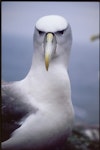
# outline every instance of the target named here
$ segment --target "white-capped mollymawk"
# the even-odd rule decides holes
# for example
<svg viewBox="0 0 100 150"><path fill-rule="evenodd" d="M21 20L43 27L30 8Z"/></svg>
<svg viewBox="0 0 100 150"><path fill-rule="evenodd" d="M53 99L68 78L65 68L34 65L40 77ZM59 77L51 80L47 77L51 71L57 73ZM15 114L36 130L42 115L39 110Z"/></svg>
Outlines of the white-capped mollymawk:
<svg viewBox="0 0 100 150"><path fill-rule="evenodd" d="M58 145L62 141L66 138L68 134L71 130L73 125L74 115L73 107L71 99L71 93L70 82L68 74L68 64L72 42L72 37L71 28L68 22L62 16L54 15L48 15L50 16L45 16L41 18L36 22L34 34L34 53L30 70L28 74L25 78L20 81L17 81L9 83L3 82L2 85L2 150L33 150L48 149Z"/></svg>

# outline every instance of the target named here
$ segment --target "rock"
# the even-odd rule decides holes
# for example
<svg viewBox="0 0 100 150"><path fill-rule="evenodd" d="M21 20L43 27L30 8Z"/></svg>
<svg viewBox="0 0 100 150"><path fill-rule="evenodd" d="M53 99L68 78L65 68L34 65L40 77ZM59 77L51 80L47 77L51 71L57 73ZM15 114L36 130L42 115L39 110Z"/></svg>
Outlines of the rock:
<svg viewBox="0 0 100 150"><path fill-rule="evenodd" d="M77 125L73 128L72 133L66 141L66 143L60 148L56 148L56 150L98 150L100 149L99 142L99 127L97 126L93 126L95 127L91 126L91 127L89 126L87 126Z"/></svg>

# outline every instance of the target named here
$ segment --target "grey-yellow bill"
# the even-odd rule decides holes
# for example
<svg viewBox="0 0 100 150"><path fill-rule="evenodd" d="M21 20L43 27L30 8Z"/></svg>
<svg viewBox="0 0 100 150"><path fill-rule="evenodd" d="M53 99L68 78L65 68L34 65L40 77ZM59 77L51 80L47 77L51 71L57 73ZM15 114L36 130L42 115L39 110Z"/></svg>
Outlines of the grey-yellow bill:
<svg viewBox="0 0 100 150"><path fill-rule="evenodd" d="M47 33L45 39L44 50L45 48L45 65L47 72L48 70L50 61L53 54L56 49L56 46L55 37L53 33Z"/></svg>

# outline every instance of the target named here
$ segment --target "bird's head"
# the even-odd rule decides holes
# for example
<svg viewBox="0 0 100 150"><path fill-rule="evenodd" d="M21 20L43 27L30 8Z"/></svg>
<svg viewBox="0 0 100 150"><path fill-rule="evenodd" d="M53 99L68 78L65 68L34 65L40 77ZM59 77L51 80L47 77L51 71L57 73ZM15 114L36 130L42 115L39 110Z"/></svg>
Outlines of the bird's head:
<svg viewBox="0 0 100 150"><path fill-rule="evenodd" d="M70 26L66 20L62 16L54 15L48 15L50 16L45 16L39 19L36 23L34 35L34 41L36 49L38 49L42 55L43 55L45 64L46 70L48 70L50 62L54 60L55 59L59 58L63 59L68 59L68 57L66 57L66 55L69 56L69 54L72 42L72 35ZM66 61L68 60L64 60Z"/></svg>

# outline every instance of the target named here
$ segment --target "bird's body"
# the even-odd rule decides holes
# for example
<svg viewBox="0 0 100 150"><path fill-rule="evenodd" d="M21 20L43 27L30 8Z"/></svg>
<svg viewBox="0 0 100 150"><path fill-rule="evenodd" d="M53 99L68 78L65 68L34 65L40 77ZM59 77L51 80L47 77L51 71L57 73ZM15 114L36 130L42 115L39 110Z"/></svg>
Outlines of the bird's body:
<svg viewBox="0 0 100 150"><path fill-rule="evenodd" d="M42 31L38 31L42 23L40 19L40 24L38 20L34 35L34 46L35 48L32 63L32 65L28 74L23 80L10 83L6 83L2 85L3 92L2 93L2 99L3 105L2 109L3 121L3 125L4 133L2 130L3 136L2 150L8 150L12 149L17 150L35 150L49 148L56 145L60 142L67 138L68 133L71 131L73 124L74 113L72 104L71 99L71 93L70 82L67 70L68 61L71 43L70 26L67 30L68 34L65 35L66 39L61 39L59 34L57 37L58 28L57 30L53 29L52 31L48 28L49 31L44 31L44 25L42 24ZM46 16L47 18L52 17L56 19L56 18L60 16ZM66 30L67 26L66 23L63 30ZM8 130L4 129L8 124ZM37 32L42 32L40 36ZM4 132L8 132L7 136ZM45 21L46 23L46 18L43 18ZM70 38L67 40L69 34ZM45 62L43 61L45 56ZM65 20L62 18L63 22ZM59 24L59 18L58 21ZM51 25L52 27L52 22ZM62 47L63 44L63 49Z"/></svg>

